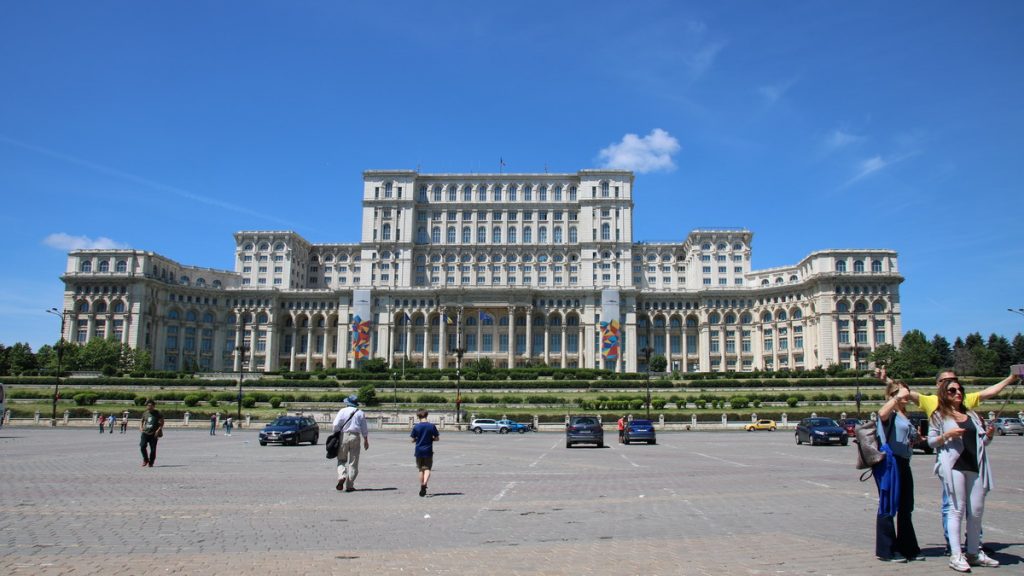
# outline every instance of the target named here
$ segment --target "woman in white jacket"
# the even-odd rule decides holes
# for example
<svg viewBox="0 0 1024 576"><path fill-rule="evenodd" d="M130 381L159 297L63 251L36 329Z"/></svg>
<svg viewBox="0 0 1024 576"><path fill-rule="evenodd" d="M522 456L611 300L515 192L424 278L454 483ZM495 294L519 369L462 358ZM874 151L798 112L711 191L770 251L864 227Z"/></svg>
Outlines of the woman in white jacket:
<svg viewBox="0 0 1024 576"><path fill-rule="evenodd" d="M958 380L950 379L944 382L938 398L938 409L931 415L928 444L937 451L935 470L950 497L952 508L948 519L947 536L951 549L949 567L960 572L970 572L970 566L998 567L998 562L988 557L980 548L980 532L986 494L993 486L991 471L985 449L990 439L982 420L973 410L966 409L963 403L964 389ZM961 531L966 517L966 556L961 548Z"/></svg>

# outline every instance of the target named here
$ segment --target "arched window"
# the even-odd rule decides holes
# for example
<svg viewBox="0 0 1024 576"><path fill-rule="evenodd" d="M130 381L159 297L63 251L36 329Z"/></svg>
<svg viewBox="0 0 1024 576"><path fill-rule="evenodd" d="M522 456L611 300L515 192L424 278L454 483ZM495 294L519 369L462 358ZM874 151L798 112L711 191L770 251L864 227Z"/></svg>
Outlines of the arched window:
<svg viewBox="0 0 1024 576"><path fill-rule="evenodd" d="M195 322L197 318L197 315L195 311L194 311L189 310L186 314L186 321Z"/></svg>
<svg viewBox="0 0 1024 576"><path fill-rule="evenodd" d="M547 244L547 227L541 225L538 229L538 243L543 244Z"/></svg>
<svg viewBox="0 0 1024 576"><path fill-rule="evenodd" d="M441 201L442 197L442 191L440 185L434 185L432 192L433 201L437 202Z"/></svg>
<svg viewBox="0 0 1024 576"><path fill-rule="evenodd" d="M517 198L516 184L510 184L507 186L508 198L508 202L516 202Z"/></svg>
<svg viewBox="0 0 1024 576"><path fill-rule="evenodd" d="M854 272L859 273L863 273L864 271L864 265L863 261L859 260L855 260L853 268L854 268Z"/></svg>
<svg viewBox="0 0 1024 576"><path fill-rule="evenodd" d="M784 321L787 319L787 315L786 311L782 310L777 313L776 318L779 321Z"/></svg>
<svg viewBox="0 0 1024 576"><path fill-rule="evenodd" d="M763 323L767 323L772 321L772 314L768 312L762 313L761 320Z"/></svg>
<svg viewBox="0 0 1024 576"><path fill-rule="evenodd" d="M251 251L254 249L254 245L251 243L246 243L243 248L246 251Z"/></svg>
<svg viewBox="0 0 1024 576"><path fill-rule="evenodd" d="M885 303L881 301L875 301L872 306L873 313L884 313L886 308Z"/></svg>
<svg viewBox="0 0 1024 576"><path fill-rule="evenodd" d="M743 315L742 313L740 320L741 324L750 324L752 320L752 316L748 313L744 313Z"/></svg>
<svg viewBox="0 0 1024 576"><path fill-rule="evenodd" d="M837 312L842 313L848 313L849 311L849 305L846 301L842 301L838 303L837 304Z"/></svg>
<svg viewBox="0 0 1024 576"><path fill-rule="evenodd" d="M610 225L607 223L603 223L601 226L601 240L605 241L610 240Z"/></svg>
<svg viewBox="0 0 1024 576"><path fill-rule="evenodd" d="M113 312L116 313L124 313L125 309L125 304L121 301L116 301L113 307Z"/></svg>
<svg viewBox="0 0 1024 576"><path fill-rule="evenodd" d="M466 203L472 201L472 189L470 185L465 185L463 188L463 199Z"/></svg>
<svg viewBox="0 0 1024 576"><path fill-rule="evenodd" d="M189 276L185 275L182 275L179 279L179 283L183 285L188 285L190 284L190 280Z"/></svg>
<svg viewBox="0 0 1024 576"><path fill-rule="evenodd" d="M419 227L417 230L417 243L424 243L428 242L428 238L427 233L425 227Z"/></svg>
<svg viewBox="0 0 1024 576"><path fill-rule="evenodd" d="M563 243L563 231L561 227L555 227L553 233L554 243L558 244Z"/></svg>
<svg viewBox="0 0 1024 576"><path fill-rule="evenodd" d="M709 319L708 320L710 324L718 324L720 321L720 317L717 313L713 313L709 315Z"/></svg>
<svg viewBox="0 0 1024 576"><path fill-rule="evenodd" d="M798 308L796 308L792 310L792 317L795 321L796 320L802 319L802 310Z"/></svg>
<svg viewBox="0 0 1024 576"><path fill-rule="evenodd" d="M857 301L854 308L856 313L863 313L867 311L867 307L866 303L862 301Z"/></svg>
<svg viewBox="0 0 1024 576"><path fill-rule="evenodd" d="M846 263L844 260L840 260L836 262L836 271L838 272L845 273L846 271Z"/></svg>
<svg viewBox="0 0 1024 576"><path fill-rule="evenodd" d="M878 260L873 260L871 266L871 271L874 273L881 273L882 271L882 262Z"/></svg>
<svg viewBox="0 0 1024 576"><path fill-rule="evenodd" d="M455 185L453 184L448 186L447 194L447 198L449 202L455 202L457 199L457 190Z"/></svg>
<svg viewBox="0 0 1024 576"><path fill-rule="evenodd" d="M569 243L578 243L578 232L576 227L569 227Z"/></svg>
<svg viewBox="0 0 1024 576"><path fill-rule="evenodd" d="M173 309L169 311L168 310L167 317L168 319L173 320L177 320L179 317L178 311Z"/></svg>
<svg viewBox="0 0 1024 576"><path fill-rule="evenodd" d="M532 242L532 228L529 226L524 226L523 231L523 244L527 244Z"/></svg>
<svg viewBox="0 0 1024 576"><path fill-rule="evenodd" d="M472 236L471 228L468 226L464 226L462 229L462 244L468 244L471 242Z"/></svg>
<svg viewBox="0 0 1024 576"><path fill-rule="evenodd" d="M495 184L493 190L493 195L494 201L499 202L502 200L501 184Z"/></svg>
<svg viewBox="0 0 1024 576"><path fill-rule="evenodd" d="M692 316L686 318L686 327L690 328L694 328L698 326L698 322L696 318Z"/></svg>
<svg viewBox="0 0 1024 576"><path fill-rule="evenodd" d="M222 286L222 284L220 280L214 280L212 283L213 288L221 288Z"/></svg>
<svg viewBox="0 0 1024 576"><path fill-rule="evenodd" d="M547 202L547 193L548 191L547 186L541 185L538 191L538 200L541 202Z"/></svg>
<svg viewBox="0 0 1024 576"><path fill-rule="evenodd" d="M553 192L553 200L557 202L562 201L562 190L563 192L562 186L559 185L554 187Z"/></svg>
<svg viewBox="0 0 1024 576"><path fill-rule="evenodd" d="M477 243L481 244L486 243L486 236L487 234L486 227L480 225L477 229Z"/></svg>
<svg viewBox="0 0 1024 576"><path fill-rule="evenodd" d="M478 185L478 201L482 202L487 200L487 188L485 184Z"/></svg>
<svg viewBox="0 0 1024 576"><path fill-rule="evenodd" d="M492 231L492 244L501 244L501 227L495 226Z"/></svg>
<svg viewBox="0 0 1024 576"><path fill-rule="evenodd" d="M508 244L517 244L517 227L511 227L508 231Z"/></svg>
<svg viewBox="0 0 1024 576"><path fill-rule="evenodd" d="M276 251L282 251L285 249L285 245L283 243L279 242L275 244L274 249Z"/></svg>
<svg viewBox="0 0 1024 576"><path fill-rule="evenodd" d="M98 268L98 272L109 272L109 261L105 260L101 260L99 263Z"/></svg>
<svg viewBox="0 0 1024 576"><path fill-rule="evenodd" d="M213 323L214 321L214 317L212 313L206 312L203 316L203 322L206 323Z"/></svg>
<svg viewBox="0 0 1024 576"><path fill-rule="evenodd" d="M391 224L385 223L382 227L382 231L381 235L383 241L389 241L391 237Z"/></svg>
<svg viewBox="0 0 1024 576"><path fill-rule="evenodd" d="M80 271L83 272L91 272L92 270L92 265L91 261L85 260L87 261L83 261L80 265Z"/></svg>
<svg viewBox="0 0 1024 576"><path fill-rule="evenodd" d="M260 244L259 249L261 251L265 251L269 250L269 243L268 243L265 242Z"/></svg>
<svg viewBox="0 0 1024 576"><path fill-rule="evenodd" d="M736 319L734 314L730 313L725 316L725 323L728 324L734 324Z"/></svg>
<svg viewBox="0 0 1024 576"><path fill-rule="evenodd" d="M262 324L266 324L268 321L268 317L266 313L259 313L257 316L257 323ZM319 326L323 327L322 321L321 319L321 325Z"/></svg>
<svg viewBox="0 0 1024 576"><path fill-rule="evenodd" d="M454 244L456 241L456 230L454 226L447 227L446 240L448 244Z"/></svg>
<svg viewBox="0 0 1024 576"><path fill-rule="evenodd" d="M125 273L127 270L127 262L123 260L121 260L116 263L115 270L118 273Z"/></svg>
<svg viewBox="0 0 1024 576"><path fill-rule="evenodd" d="M439 244L441 240L441 236L440 227L433 227L431 233L431 243Z"/></svg>
<svg viewBox="0 0 1024 576"><path fill-rule="evenodd" d="M524 185L523 192L523 197L525 202L529 202L532 201L532 185Z"/></svg>
<svg viewBox="0 0 1024 576"><path fill-rule="evenodd" d="M105 313L107 310L107 306L105 302L100 301L96 303L95 307L94 312L99 313Z"/></svg>
<svg viewBox="0 0 1024 576"><path fill-rule="evenodd" d="M600 183L601 189L601 197L605 198L609 197L609 184L607 181L603 181Z"/></svg>

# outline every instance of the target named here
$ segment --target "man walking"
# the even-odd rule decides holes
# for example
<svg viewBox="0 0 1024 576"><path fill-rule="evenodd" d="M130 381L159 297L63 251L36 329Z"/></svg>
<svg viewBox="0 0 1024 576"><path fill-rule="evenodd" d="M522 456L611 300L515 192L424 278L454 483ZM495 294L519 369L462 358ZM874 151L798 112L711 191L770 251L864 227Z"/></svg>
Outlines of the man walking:
<svg viewBox="0 0 1024 576"><path fill-rule="evenodd" d="M339 491L351 492L355 490L354 485L358 472L361 439L363 449L369 450L367 422L363 411L358 408L359 403L356 395L350 395L344 401L345 406L338 412L333 421L332 432L341 432L341 440L338 453L338 482L335 488Z"/></svg>
<svg viewBox="0 0 1024 576"><path fill-rule="evenodd" d="M158 438L162 436L162 429L164 425L164 419L161 413L155 409L155 403L152 399L146 402L147 410L143 414L140 420L140 429L141 433L140 442L140 447L143 458L143 467L153 467L155 461Z"/></svg>
<svg viewBox="0 0 1024 576"><path fill-rule="evenodd" d="M212 436L216 435L217 421L217 414L211 414L210 421L210 427L209 434Z"/></svg>

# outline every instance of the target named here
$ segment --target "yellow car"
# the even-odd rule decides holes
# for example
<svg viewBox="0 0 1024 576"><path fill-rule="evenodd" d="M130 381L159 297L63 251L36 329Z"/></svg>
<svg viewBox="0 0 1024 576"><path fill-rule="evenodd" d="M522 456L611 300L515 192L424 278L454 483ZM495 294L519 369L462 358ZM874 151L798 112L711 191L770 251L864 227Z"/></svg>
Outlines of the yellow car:
<svg viewBox="0 0 1024 576"><path fill-rule="evenodd" d="M744 426L744 430L749 431L761 430L776 431L776 424L774 420L766 419L761 419L754 423L751 423Z"/></svg>

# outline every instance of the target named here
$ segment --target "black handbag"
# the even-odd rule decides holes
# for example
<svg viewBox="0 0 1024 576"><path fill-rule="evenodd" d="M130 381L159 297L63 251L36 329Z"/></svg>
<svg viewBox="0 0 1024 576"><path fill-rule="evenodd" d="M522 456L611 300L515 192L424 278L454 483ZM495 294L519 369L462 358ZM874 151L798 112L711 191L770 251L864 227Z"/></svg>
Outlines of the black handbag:
<svg viewBox="0 0 1024 576"><path fill-rule="evenodd" d="M325 443L326 451L326 459L332 459L337 457L339 451L341 440L341 432L333 432L328 438Z"/></svg>

